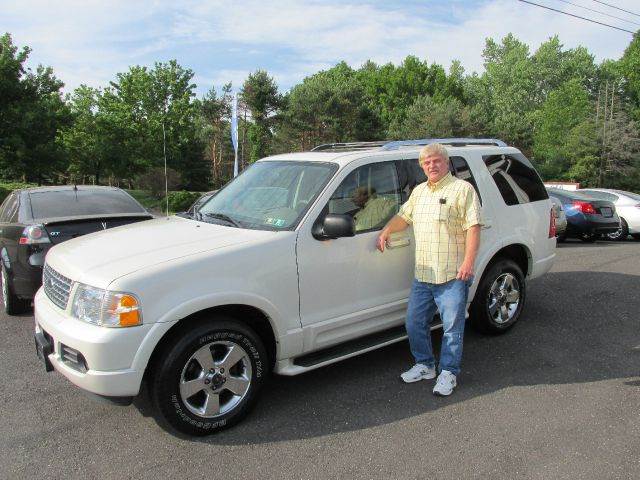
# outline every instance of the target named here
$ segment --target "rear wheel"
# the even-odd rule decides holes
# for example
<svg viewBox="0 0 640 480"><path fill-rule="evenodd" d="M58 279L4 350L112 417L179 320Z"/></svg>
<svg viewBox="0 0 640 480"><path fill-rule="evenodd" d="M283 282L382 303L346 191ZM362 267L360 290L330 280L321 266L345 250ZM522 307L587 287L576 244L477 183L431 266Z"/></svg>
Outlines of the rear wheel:
<svg viewBox="0 0 640 480"><path fill-rule="evenodd" d="M2 289L3 305L5 312L9 315L14 315L24 313L29 308L30 302L19 298L13 292L8 273L4 264L2 262L0 269L0 281L2 284Z"/></svg>
<svg viewBox="0 0 640 480"><path fill-rule="evenodd" d="M516 263L508 259L500 259L484 274L476 292L471 308L471 320L473 327L484 333L503 333L514 325L518 320L521 314L526 296L526 283L521 269Z"/></svg>
<svg viewBox="0 0 640 480"><path fill-rule="evenodd" d="M220 317L183 333L160 357L151 378L149 391L161 423L166 422L174 429L188 435L200 436L210 434L228 427L240 421L249 411L268 372L268 363L266 351L258 336L250 328L238 321L227 317Z"/></svg>
<svg viewBox="0 0 640 480"><path fill-rule="evenodd" d="M620 228L616 231L605 235L605 238L615 241L621 241L626 239L629 233L628 229L628 225L626 221L622 218L620 218Z"/></svg>

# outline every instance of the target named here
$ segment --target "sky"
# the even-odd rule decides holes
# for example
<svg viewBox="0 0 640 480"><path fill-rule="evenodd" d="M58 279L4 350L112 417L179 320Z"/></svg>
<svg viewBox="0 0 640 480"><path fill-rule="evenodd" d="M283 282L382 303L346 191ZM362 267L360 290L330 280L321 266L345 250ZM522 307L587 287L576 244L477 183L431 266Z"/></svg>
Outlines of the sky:
<svg viewBox="0 0 640 480"><path fill-rule="evenodd" d="M66 83L65 91L70 92L81 84L102 88L132 65L153 66L154 62L175 59L184 67L193 70L198 96L231 81L236 91L250 72L263 68L273 76L282 91L286 91L307 76L344 60L355 69L369 59L381 64L391 62L397 64L409 54L448 67L454 59L460 60L467 73L483 71L482 52L486 38L501 39L510 32L535 51L542 42L557 34L566 49L584 45L599 61L620 58L632 38L630 34L567 16L515 0L400 0L394 1L198 0L191 1L131 0L20 0L0 0L0 33L9 32L16 46L28 45L32 50L27 66L34 68L39 64L51 66L56 76ZM637 14L625 13L593 0L529 0L536 3L634 31L640 30L640 0L604 0L611 4ZM622 18L616 19L581 8L577 5Z"/></svg>

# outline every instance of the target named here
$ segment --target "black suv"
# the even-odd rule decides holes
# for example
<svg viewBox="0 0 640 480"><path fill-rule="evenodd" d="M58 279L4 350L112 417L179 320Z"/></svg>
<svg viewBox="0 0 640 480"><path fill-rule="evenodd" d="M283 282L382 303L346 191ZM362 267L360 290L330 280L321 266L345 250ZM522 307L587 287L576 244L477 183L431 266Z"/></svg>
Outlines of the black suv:
<svg viewBox="0 0 640 480"><path fill-rule="evenodd" d="M75 237L105 229L153 218L136 200L119 188L92 186L58 186L33 188L13 191L0 206L0 262L3 304L7 314L22 313L30 307L31 300L42 283L42 271L45 255L51 246Z"/></svg>

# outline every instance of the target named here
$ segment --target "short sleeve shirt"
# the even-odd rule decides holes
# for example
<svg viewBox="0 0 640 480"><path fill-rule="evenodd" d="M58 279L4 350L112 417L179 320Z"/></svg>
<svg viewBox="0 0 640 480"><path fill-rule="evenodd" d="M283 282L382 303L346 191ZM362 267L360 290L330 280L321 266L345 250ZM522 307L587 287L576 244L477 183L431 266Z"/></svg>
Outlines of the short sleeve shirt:
<svg viewBox="0 0 640 480"><path fill-rule="evenodd" d="M437 284L445 283L456 278L458 269L463 261L465 252L466 232L472 226L481 224L480 203L472 184L448 174L436 183L426 182L416 186L407 202L402 205L398 215L408 223L413 225L416 246L415 265L415 277L418 281Z"/></svg>

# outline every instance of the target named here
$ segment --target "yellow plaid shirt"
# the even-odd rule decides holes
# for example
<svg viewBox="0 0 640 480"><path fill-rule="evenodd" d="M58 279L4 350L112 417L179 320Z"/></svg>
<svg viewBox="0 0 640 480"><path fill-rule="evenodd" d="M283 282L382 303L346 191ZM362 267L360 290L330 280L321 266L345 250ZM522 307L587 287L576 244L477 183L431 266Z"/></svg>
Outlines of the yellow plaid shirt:
<svg viewBox="0 0 640 480"><path fill-rule="evenodd" d="M480 213L480 203L472 184L448 174L436 183L425 182L415 187L409 199L401 208L398 215L408 223L413 225L416 246L415 265L415 277L418 281L437 284L445 283L456 278L457 272L464 259L466 238L466 230L472 226L481 224Z"/></svg>

